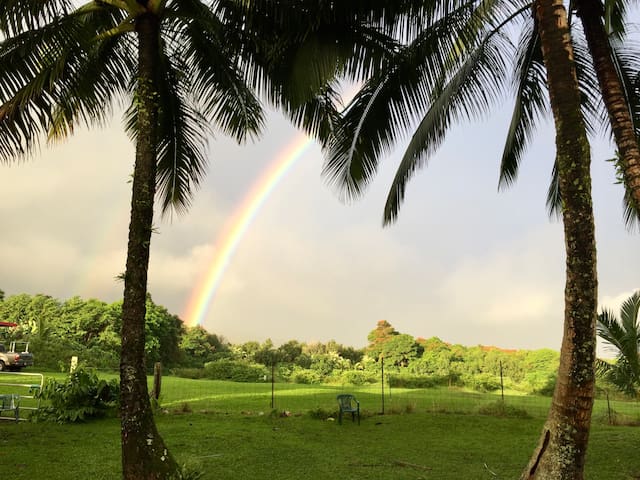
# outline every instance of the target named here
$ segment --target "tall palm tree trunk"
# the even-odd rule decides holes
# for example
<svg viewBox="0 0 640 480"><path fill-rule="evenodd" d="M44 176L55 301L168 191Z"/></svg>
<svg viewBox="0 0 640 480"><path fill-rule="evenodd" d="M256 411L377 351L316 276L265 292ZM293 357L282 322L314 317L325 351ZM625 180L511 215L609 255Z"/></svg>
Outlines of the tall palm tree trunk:
<svg viewBox="0 0 640 480"><path fill-rule="evenodd" d="M581 19L589 49L593 58L595 68L603 100L607 110L617 147L620 155L625 185L635 213L640 215L640 149L634 129L631 115L622 83L614 62L608 36L604 26L603 19L604 8L601 0L578 0L578 15Z"/></svg>
<svg viewBox="0 0 640 480"><path fill-rule="evenodd" d="M156 428L149 400L146 371L144 361L147 278L156 181L156 144L158 111L155 67L159 43L159 22L157 17L151 14L141 15L136 23L139 42L139 75L136 95L138 124L131 210L123 305L122 346L120 370L121 386L121 426L123 479L128 480L163 480L177 478L177 464L168 451Z"/></svg>
<svg viewBox="0 0 640 480"><path fill-rule="evenodd" d="M591 198L590 151L580 107L580 101L566 12L562 0L537 0L535 6L555 123L558 172L563 204L563 218L566 254L566 271L564 328L558 377L549 414L544 426L539 445L520 479L570 480L582 480L594 397L594 370L596 337L595 324L597 313L597 287L595 233Z"/></svg>

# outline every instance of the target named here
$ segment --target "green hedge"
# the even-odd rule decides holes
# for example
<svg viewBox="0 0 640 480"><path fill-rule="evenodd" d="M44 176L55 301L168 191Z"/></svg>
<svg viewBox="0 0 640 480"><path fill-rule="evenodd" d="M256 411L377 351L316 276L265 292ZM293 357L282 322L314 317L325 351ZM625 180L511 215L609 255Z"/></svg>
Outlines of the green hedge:
<svg viewBox="0 0 640 480"><path fill-rule="evenodd" d="M348 370L341 372L337 375L330 378L333 383L349 384L352 385L363 385L376 383L379 379L379 374L375 372L359 370Z"/></svg>
<svg viewBox="0 0 640 480"><path fill-rule="evenodd" d="M269 371L265 366L258 364L232 360L226 359L221 359L211 362L205 363L203 371L203 377L218 380L229 380L239 382L257 382L269 380Z"/></svg>
<svg viewBox="0 0 640 480"><path fill-rule="evenodd" d="M388 382L391 387L398 388L432 388L440 386L459 385L459 379L457 375L418 375L398 374L394 374L388 376Z"/></svg>

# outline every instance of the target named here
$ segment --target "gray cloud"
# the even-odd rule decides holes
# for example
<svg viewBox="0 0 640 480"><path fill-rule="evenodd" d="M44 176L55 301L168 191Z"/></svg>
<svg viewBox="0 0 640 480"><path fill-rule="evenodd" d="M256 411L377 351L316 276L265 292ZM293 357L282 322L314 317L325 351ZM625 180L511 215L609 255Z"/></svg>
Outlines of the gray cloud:
<svg viewBox="0 0 640 480"><path fill-rule="evenodd" d="M534 161L524 164L519 184L507 192L496 194L497 160L501 140L485 134L502 128L500 121L486 124L487 131L472 126L456 134L412 181L397 225L381 229L381 211L399 153L385 160L364 199L343 206L320 179L321 155L316 146L281 180L242 239L205 318L205 327L236 342L271 338L278 342L293 338L305 341L333 339L360 347L379 319L387 319L400 331L422 337L438 336L446 341L471 345L478 343L520 348L559 347L563 314L564 256L561 224L547 221L544 199L553 153L552 139L537 144L531 154ZM111 301L121 298L122 285L114 279L124 268L133 148L116 123L106 130L80 133L64 145L58 145L28 163L2 168L0 214L4 229L0 244L0 286L7 294L43 292L64 299L76 294ZM210 266L223 227L257 177L297 133L276 116L262 142L241 147L221 138L210 144L211 169L187 216L156 220L158 233L153 236L149 285L154 300L181 315L190 296ZM636 288L637 236L627 234L620 221L620 187L612 185L610 173L602 161L594 166L599 250L600 294L604 301ZM609 146L594 150L594 158L603 158Z"/></svg>

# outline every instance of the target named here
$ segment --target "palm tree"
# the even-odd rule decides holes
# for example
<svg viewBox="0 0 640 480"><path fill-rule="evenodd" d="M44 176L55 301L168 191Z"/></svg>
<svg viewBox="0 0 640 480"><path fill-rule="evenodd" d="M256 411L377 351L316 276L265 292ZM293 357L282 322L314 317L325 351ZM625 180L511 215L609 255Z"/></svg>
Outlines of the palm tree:
<svg viewBox="0 0 640 480"><path fill-rule="evenodd" d="M518 98L505 154L516 164L545 99L543 84L547 86L556 126L556 166L559 192L563 199L563 220L566 242L565 332L562 345L560 370L553 403L538 447L522 478L582 479L593 399L597 286L594 226L590 188L590 155L582 109L597 112L594 96L581 95L579 91L593 92L593 82L584 62L577 62L580 69L576 71L574 59L577 55L570 40L567 12L559 0L538 0L534 2L534 23L525 17L525 30L519 47L513 49L502 31L503 27L532 12L529 2L458 2L454 0L431 10L425 7L422 17L404 39L406 43L381 71L368 80L345 111L341 125L327 150L325 173L346 197L358 196L376 172L381 154L390 149L401 134L413 125L412 118L420 117L394 178L384 211L385 225L396 219L408 180L442 142L448 129L458 118L481 115L503 91L508 70L516 70ZM516 67L511 69L507 58L516 58Z"/></svg>
<svg viewBox="0 0 640 480"><path fill-rule="evenodd" d="M591 194L590 150L581 110L579 87L573 61L573 53L566 11L561 0L537 0L535 6L551 104L556 128L556 161L560 192L563 199L562 211L566 250L566 271L564 328L558 377L550 411L541 436L540 443L521 478L526 479L546 478L579 479L583 476L594 396L595 322L597 302L596 246Z"/></svg>
<svg viewBox="0 0 640 480"><path fill-rule="evenodd" d="M627 6L625 2L606 2L605 6L598 0L580 0L573 3L582 25L571 24L574 46L574 53L583 95L583 109L591 118L588 127L595 131L603 116L597 104L601 100L604 105L617 150L615 161L617 180L625 186L624 201L624 215L627 226L631 227L640 220L640 148L638 144L640 131L640 100L638 96L637 73L640 69L637 52L625 46ZM539 72L542 63L537 32L531 30L523 38L519 51L522 58L516 105L503 156L500 181L500 186L511 185L517 174L519 161L526 145L532 136L531 131L535 125L537 117L543 113L546 107L542 93L546 87ZM559 214L561 199L558 189L557 176L554 168L548 199L548 205L551 213Z"/></svg>
<svg viewBox="0 0 640 480"><path fill-rule="evenodd" d="M126 128L136 144L122 314L121 389L120 403L123 479L177 479L180 471L155 426L148 395L144 351L144 330L148 264L156 193L161 197L163 212L185 210L205 171L204 143L213 127L241 141L258 133L263 125L263 108L258 92L319 139L327 138L336 117L336 93L330 80L340 72L354 70L363 75L395 44L366 25L372 13L363 8L346 17L331 6L308 0L285 5L267 0L217 0L210 3L200 0L95 0L78 7L71 0L0 0L0 29L5 39L0 44L0 157L5 162L28 154L44 135L53 140L69 136L79 122L93 127L109 120L113 104L127 105ZM362 50L369 51L370 67L348 61L353 52Z"/></svg>
<svg viewBox="0 0 640 480"><path fill-rule="evenodd" d="M640 218L640 149L636 131L638 126L634 124L634 118L628 102L633 95L630 77L625 76L624 63L617 54L616 48L612 44L612 40L624 34L625 27L624 18L627 6L625 2L607 2L606 9L601 0L578 0L576 4L577 14L581 19L585 36L593 61L602 97L608 116L619 153L619 164L625 186L628 210L626 216L628 224ZM607 30L605 23L605 13L608 20L611 35Z"/></svg>
<svg viewBox="0 0 640 480"><path fill-rule="evenodd" d="M640 392L640 327L639 323L640 301L640 291L633 293L622 305L619 319L611 310L604 310L598 315L597 326L597 334L617 356L614 364L603 361L598 361L598 369L605 379L614 385L621 391L630 396L637 397Z"/></svg>
<svg viewBox="0 0 640 480"><path fill-rule="evenodd" d="M640 105L636 76L640 68L637 59L637 52L625 46L626 28L626 4L622 2L607 2L606 9L607 26L604 21L605 7L597 0L581 0L574 3L581 25L571 24L578 76L583 94L583 109L591 118L588 127L595 131L603 116L597 104L602 99L617 148L615 162L617 179L625 186L624 218L629 227L640 220L640 149L637 136L640 131ZM517 100L502 160L500 186L510 185L517 175L518 165L525 147L532 137L531 132L535 126L536 120L546 109L543 92L546 88L540 74L542 63L538 35L535 30L529 30L523 37L518 53L521 58L520 80L517 89ZM547 201L551 213L559 213L561 201L555 167Z"/></svg>

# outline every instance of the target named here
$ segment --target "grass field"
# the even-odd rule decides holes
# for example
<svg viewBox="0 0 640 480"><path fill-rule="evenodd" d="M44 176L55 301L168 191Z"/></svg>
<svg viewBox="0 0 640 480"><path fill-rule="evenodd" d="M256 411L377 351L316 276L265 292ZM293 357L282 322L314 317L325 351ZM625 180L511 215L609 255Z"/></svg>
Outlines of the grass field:
<svg viewBox="0 0 640 480"><path fill-rule="evenodd" d="M537 441L549 400L541 397L506 396L507 405L526 410L529 416L503 417L478 414L480 406L494 405L499 396L437 389L421 390L393 390L385 396L385 415L381 415L380 385L357 389L331 386L275 385L275 408L271 410L271 386L267 384L246 384L165 377L157 426L179 462L203 473L203 479L362 479L396 480L409 479L513 479L518 477ZM120 477L119 422L114 418L74 425L4 421L0 425L0 471L17 480L50 479L116 479ZM586 476L590 480L640 479L640 459L637 454L640 430L632 426L609 426L604 421L606 402L599 402L595 413ZM356 393L364 411L361 425L347 421L342 425L326 417L336 410L335 394L345 390ZM637 404L614 402L615 411L631 419L636 417Z"/></svg>

